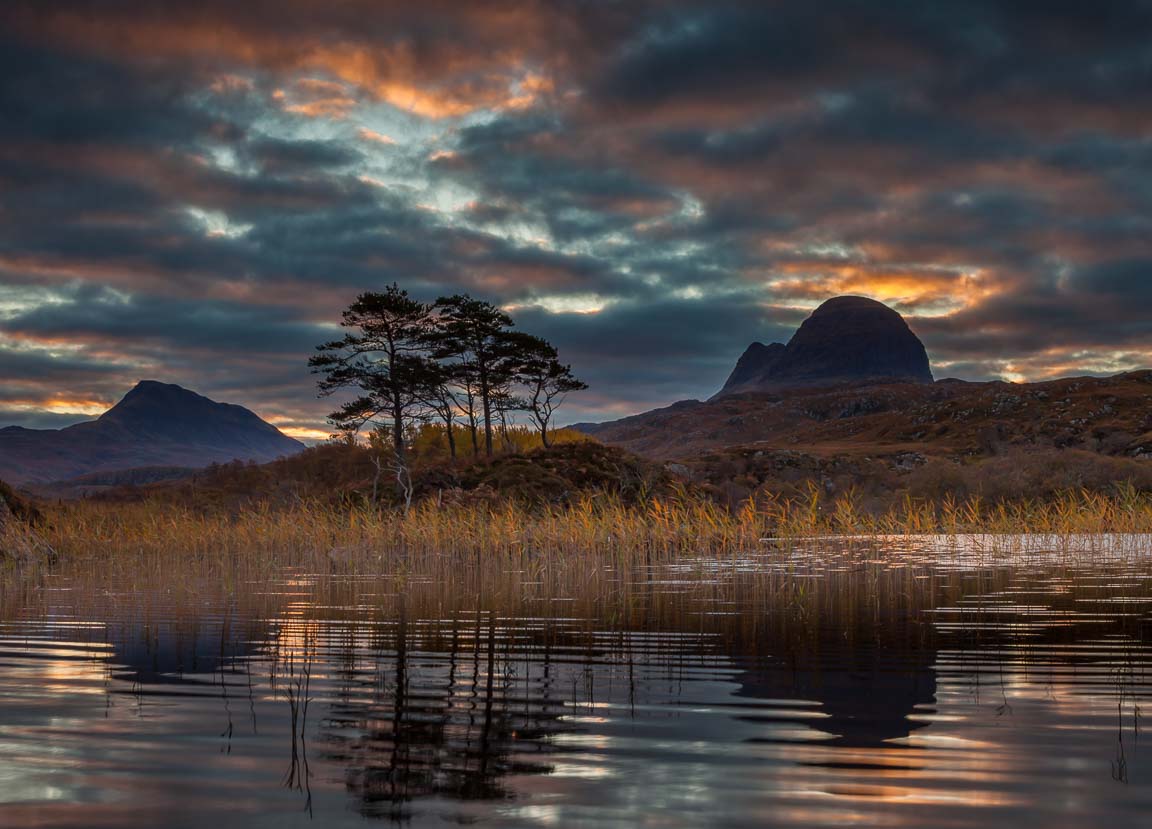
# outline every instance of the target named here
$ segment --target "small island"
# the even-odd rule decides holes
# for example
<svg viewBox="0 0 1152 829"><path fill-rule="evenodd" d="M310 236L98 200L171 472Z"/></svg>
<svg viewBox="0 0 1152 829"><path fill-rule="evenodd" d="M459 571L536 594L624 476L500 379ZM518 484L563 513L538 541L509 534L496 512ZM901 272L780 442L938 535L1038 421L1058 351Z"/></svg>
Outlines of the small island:
<svg viewBox="0 0 1152 829"><path fill-rule="evenodd" d="M0 829L808 829L1105 829L1148 826L1152 811L1152 190L1152 0L908 2L692 0L274 0L3 0L0 16Z"/></svg>

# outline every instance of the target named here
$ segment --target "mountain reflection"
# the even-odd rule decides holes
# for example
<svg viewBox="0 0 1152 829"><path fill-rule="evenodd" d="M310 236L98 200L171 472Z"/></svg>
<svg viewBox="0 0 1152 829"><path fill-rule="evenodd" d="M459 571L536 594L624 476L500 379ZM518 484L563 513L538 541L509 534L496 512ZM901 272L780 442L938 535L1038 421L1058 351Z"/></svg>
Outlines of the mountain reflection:
<svg viewBox="0 0 1152 829"><path fill-rule="evenodd" d="M347 620L323 625L298 615L237 626L228 614L175 620L165 624L122 624L111 627L113 678L131 685L135 696L170 695L177 685L234 700L265 674L274 697L287 709L290 753L283 782L306 796L309 809L316 762L337 769L362 816L405 822L417 801L502 801L517 797L509 781L553 773L566 755L592 750L579 738L607 717L624 722L653 718L652 707L663 708L684 741L711 740L719 753L741 743L769 743L803 739L834 747L880 749L926 724L907 719L912 712L929 710L935 699L934 651L925 645L909 648L906 625L886 628L881 638L866 645L844 642L842 629L830 627L800 641L747 641L738 634L600 630L569 620L500 618L494 611L468 613L449 621L412 620L402 604L395 618L368 624ZM675 710L703 704L716 707L734 724L731 729L677 715ZM700 680L715 683L707 700L698 699ZM787 658L765 658L757 653L792 652ZM229 709L226 734L231 740L233 724ZM771 725L790 725L783 737Z"/></svg>
<svg viewBox="0 0 1152 829"><path fill-rule="evenodd" d="M356 825L352 819L423 825L485 821L499 825L635 824L649 809L673 812L683 824L716 825L723 815L769 814L766 825L802 825L837 814L952 804L961 790L968 808L1006 809L1032 799L1069 756L1084 770L1076 797L1098 810L1151 801L1138 736L1148 691L1150 578L1092 574L1077 588L1007 572L971 585L960 580L914 581L896 571L882 601L857 602L831 590L809 605L780 604L777 592L756 592L725 605L644 584L632 606L496 605L465 597L450 607L423 601L417 591L346 592L346 583L309 592L294 584L284 598L254 608L219 598L122 614L115 605L64 611L58 606L8 623L11 637L0 648L0 694L7 700L0 747L7 746L9 792L62 793L53 809L80 808L95 779L110 787L103 753L164 783L152 787L150 808L133 817L115 797L101 802L97 815L63 812L52 820L67 825L151 826L171 806L162 793L174 787L196 793L197 809L222 814L260 812L290 825ZM4 814L14 827L42 825L46 805ZM885 813L884 825L924 825L906 813ZM74 784L43 772L59 762ZM1118 584L1131 594L1125 603L1114 602ZM190 818L173 826L212 824Z"/></svg>
<svg viewBox="0 0 1152 829"><path fill-rule="evenodd" d="M833 650L826 641L821 658L800 663L785 663L756 660L740 677L741 686L736 696L766 700L810 700L818 703L824 717L811 725L829 738L822 742L826 746L858 749L892 749L894 742L927 725L928 720L910 720L910 715L930 713L935 702L936 680L934 669L935 651L927 646L904 652L877 646ZM742 718L751 722L764 721L754 714Z"/></svg>
<svg viewBox="0 0 1152 829"><path fill-rule="evenodd" d="M250 619L237 626L227 614L207 613L203 615L159 621L113 621L108 625L107 635L114 652L112 679L141 686L219 684L219 674L244 668L246 662L260 647L269 634L268 625Z"/></svg>

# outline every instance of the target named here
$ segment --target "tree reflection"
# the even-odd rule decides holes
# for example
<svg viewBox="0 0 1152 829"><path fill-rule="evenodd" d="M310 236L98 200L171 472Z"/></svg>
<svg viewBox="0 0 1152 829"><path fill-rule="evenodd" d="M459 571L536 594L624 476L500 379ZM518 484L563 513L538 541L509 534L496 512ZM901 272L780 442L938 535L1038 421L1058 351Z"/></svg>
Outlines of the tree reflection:
<svg viewBox="0 0 1152 829"><path fill-rule="evenodd" d="M550 765L524 759L524 755L540 748L540 742L559 728L565 705L552 702L546 694L539 699L515 698L517 674L509 654L511 639L498 626L495 614L477 615L470 630L454 623L446 633L436 630L414 635L406 613L402 610L393 629L394 640L380 643L369 669L351 671L320 729L323 757L346 766L346 787L358 798L363 815L400 820L409 817L409 804L417 798L444 797L462 800L487 800L511 797L503 780L513 774L548 774Z"/></svg>
<svg viewBox="0 0 1152 829"><path fill-rule="evenodd" d="M1028 717L1028 696L1047 670L1052 688L1068 683L1070 665L1080 688L1111 695L1116 727L1102 772L1125 784L1139 773L1135 748L1146 684L1148 622L1095 599L1099 592L1032 587L1025 602L1012 574L988 573L974 586L960 580L916 580L898 571L864 602L853 590L860 574L848 571L817 600L800 603L785 592L760 591L726 604L657 581L641 582L627 604L539 606L487 603L466 596L454 605L401 590L383 593L375 605L337 591L305 597L240 626L226 613L175 617L158 626L135 618L111 628L113 674L140 695L220 696L226 724L222 733L215 708L198 709L205 732L222 736L221 752L255 750L256 718L260 710L260 739L286 755L269 788L282 784L301 794L304 809L323 814L324 793L334 791L364 817L401 823L431 813L461 821L517 806L506 802L544 789L587 798L607 775L659 766L704 791L723 782L725 764L737 756L746 760L758 780L781 780L786 766L826 794L884 792L893 797L935 794L949 769L932 745L956 718L936 716L935 705L956 705L971 682L972 712L964 728L979 728L981 716ZM252 716L252 733L232 719L245 693ZM917 734L931 724L941 733Z"/></svg>

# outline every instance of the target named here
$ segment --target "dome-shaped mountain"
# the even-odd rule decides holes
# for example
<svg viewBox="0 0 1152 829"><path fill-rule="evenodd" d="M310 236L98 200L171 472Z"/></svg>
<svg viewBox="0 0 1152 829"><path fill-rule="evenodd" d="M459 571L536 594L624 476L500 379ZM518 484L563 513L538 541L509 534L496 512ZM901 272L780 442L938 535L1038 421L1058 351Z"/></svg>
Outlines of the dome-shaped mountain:
<svg viewBox="0 0 1152 829"><path fill-rule="evenodd" d="M753 344L743 355L720 395L788 386L890 379L917 382L933 382L926 349L898 312L880 302L861 296L841 296L824 302L803 323L786 346Z"/></svg>
<svg viewBox="0 0 1152 829"><path fill-rule="evenodd" d="M897 312L875 300L856 296L844 296L829 300L816 309L790 340L772 376L777 382L894 378L924 382L933 380L925 347Z"/></svg>

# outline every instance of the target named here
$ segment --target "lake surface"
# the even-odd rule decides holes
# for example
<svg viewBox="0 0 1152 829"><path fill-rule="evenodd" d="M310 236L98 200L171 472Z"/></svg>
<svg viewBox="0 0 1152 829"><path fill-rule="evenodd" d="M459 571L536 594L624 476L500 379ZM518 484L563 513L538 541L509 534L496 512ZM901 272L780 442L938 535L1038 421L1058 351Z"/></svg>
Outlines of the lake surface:
<svg viewBox="0 0 1152 829"><path fill-rule="evenodd" d="M1152 542L1129 539L1032 540L1025 548L993 553L979 538L766 545L762 554L596 573L551 584L522 573L494 574L473 593L395 574L350 577L294 572L252 583L186 576L162 586L60 572L33 593L0 609L0 827L459 826L1000 826L1073 827L1145 825L1152 809L1152 605Z"/></svg>

